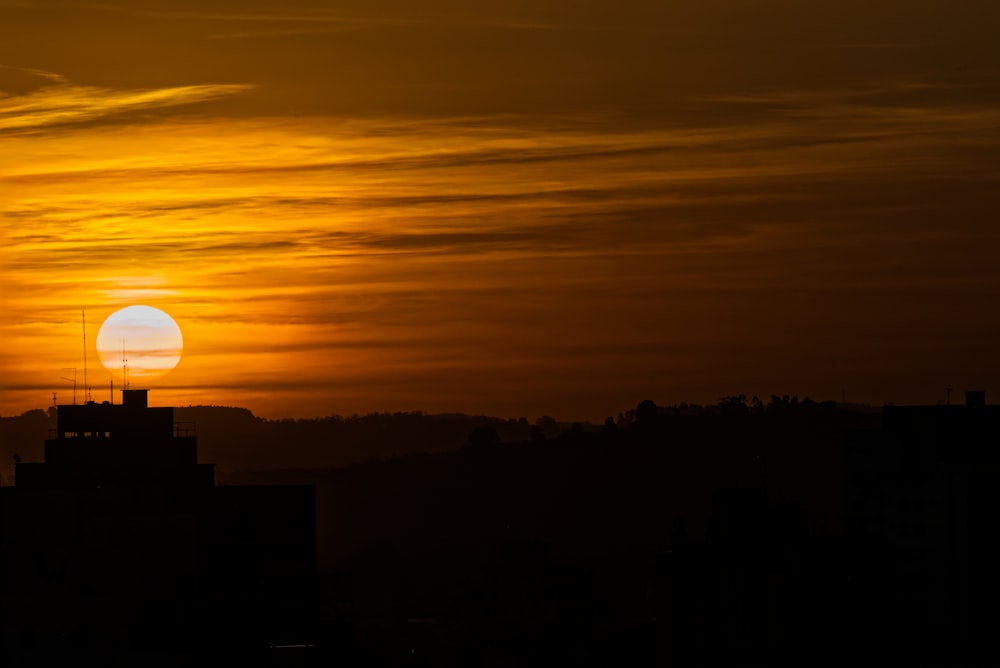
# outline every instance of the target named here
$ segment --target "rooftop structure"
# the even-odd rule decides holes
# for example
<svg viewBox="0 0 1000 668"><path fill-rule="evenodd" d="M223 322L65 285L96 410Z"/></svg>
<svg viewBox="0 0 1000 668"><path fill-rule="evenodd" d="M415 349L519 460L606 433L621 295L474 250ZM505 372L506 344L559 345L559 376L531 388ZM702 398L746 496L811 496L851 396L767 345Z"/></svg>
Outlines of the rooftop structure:
<svg viewBox="0 0 1000 668"><path fill-rule="evenodd" d="M214 464L197 462L197 442L193 427L175 424L172 407L148 407L147 390L125 390L123 404L98 403L59 407L57 432L45 442L45 461L38 463L18 463L15 468L15 485L20 488L66 489L96 487L180 486L210 488L214 481Z"/></svg>

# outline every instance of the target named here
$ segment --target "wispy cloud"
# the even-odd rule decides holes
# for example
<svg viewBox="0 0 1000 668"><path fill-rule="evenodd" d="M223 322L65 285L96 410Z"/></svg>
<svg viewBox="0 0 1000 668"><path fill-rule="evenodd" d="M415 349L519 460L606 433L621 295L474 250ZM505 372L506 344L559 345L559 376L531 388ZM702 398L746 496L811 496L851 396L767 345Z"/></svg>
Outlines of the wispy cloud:
<svg viewBox="0 0 1000 668"><path fill-rule="evenodd" d="M60 75L39 70L22 70L42 77L51 83L23 95L0 97L0 131L14 131L77 123L138 111L198 103L247 91L254 86L242 84L207 84L148 89L120 90L93 86L75 85Z"/></svg>
<svg viewBox="0 0 1000 668"><path fill-rule="evenodd" d="M59 84L68 84L68 80L62 75L44 70L34 68L20 67L16 67L4 65L0 65L0 70L14 71L33 76Z"/></svg>

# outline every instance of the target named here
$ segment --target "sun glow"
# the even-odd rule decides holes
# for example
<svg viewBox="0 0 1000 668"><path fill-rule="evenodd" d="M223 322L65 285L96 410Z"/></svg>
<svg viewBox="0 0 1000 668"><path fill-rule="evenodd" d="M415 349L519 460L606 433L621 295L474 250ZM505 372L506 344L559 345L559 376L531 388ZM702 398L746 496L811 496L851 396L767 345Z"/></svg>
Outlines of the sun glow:
<svg viewBox="0 0 1000 668"><path fill-rule="evenodd" d="M123 384L136 381L145 382L155 380L165 375L179 364L183 345L182 334L177 324L167 313L153 307L138 305L118 310L104 321L97 336L97 348L102 364L113 374L121 374Z"/></svg>

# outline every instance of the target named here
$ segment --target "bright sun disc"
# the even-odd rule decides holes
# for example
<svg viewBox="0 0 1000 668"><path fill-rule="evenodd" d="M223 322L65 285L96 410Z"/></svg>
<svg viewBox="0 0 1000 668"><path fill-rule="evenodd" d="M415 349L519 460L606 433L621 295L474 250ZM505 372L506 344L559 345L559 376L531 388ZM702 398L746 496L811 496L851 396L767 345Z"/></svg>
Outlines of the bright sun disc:
<svg viewBox="0 0 1000 668"><path fill-rule="evenodd" d="M102 364L111 372L121 376L123 369L123 359L127 361L127 376L129 383L150 381L164 376L179 363L183 346L183 337L177 324L167 313L153 307L138 305L125 308L110 315L101 326L97 338L97 348Z"/></svg>

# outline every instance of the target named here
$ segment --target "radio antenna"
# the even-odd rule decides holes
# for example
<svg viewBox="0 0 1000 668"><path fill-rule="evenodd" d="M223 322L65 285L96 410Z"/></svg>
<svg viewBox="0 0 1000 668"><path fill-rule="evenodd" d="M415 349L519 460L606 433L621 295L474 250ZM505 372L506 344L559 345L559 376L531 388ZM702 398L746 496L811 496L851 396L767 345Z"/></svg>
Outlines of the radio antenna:
<svg viewBox="0 0 1000 668"><path fill-rule="evenodd" d="M86 332L85 309L81 308L82 316L83 345L84 359L84 403L90 402L90 393L87 378L87 353Z"/></svg>
<svg viewBox="0 0 1000 668"><path fill-rule="evenodd" d="M76 405L77 391L77 370L74 366L74 368L64 368L60 371L66 371L73 370L73 378L63 377L59 377L63 380L73 382L73 405Z"/></svg>
<svg viewBox="0 0 1000 668"><path fill-rule="evenodd" d="M123 391L128 388L127 365L126 351L125 344L125 338L123 335L122 340L122 357L123 379L122 387Z"/></svg>

